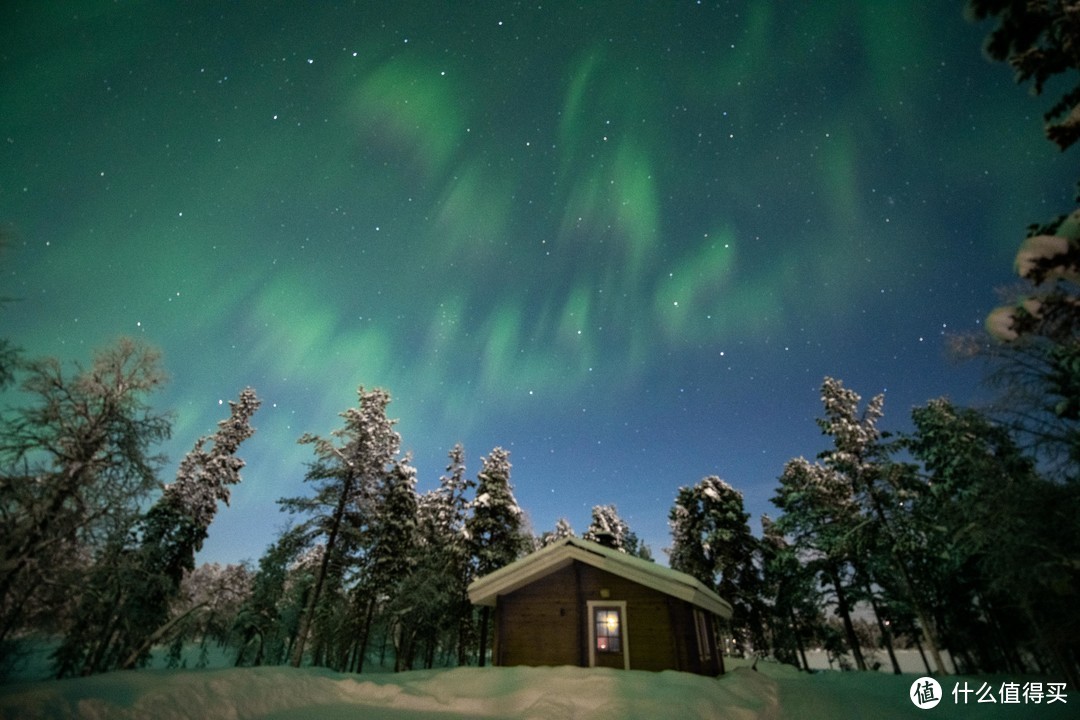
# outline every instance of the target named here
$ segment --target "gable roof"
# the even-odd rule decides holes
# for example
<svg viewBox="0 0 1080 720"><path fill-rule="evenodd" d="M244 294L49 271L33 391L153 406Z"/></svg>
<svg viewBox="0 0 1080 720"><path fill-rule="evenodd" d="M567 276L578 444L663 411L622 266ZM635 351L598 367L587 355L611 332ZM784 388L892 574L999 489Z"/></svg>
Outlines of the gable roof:
<svg viewBox="0 0 1080 720"><path fill-rule="evenodd" d="M567 537L474 581L467 589L471 602L477 605L495 606L497 596L513 592L571 564L575 560L690 603L724 618L731 618L732 606L695 578L689 575L580 538Z"/></svg>

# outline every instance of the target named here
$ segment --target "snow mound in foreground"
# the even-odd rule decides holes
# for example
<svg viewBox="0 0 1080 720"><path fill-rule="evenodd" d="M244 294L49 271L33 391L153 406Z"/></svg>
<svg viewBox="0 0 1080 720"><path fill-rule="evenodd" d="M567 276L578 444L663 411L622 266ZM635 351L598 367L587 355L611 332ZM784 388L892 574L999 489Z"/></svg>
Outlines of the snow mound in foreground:
<svg viewBox="0 0 1080 720"><path fill-rule="evenodd" d="M519 720L801 720L924 718L932 716L941 720L984 720L1077 717L1075 692L1068 695L1069 702L1030 708L1022 704L954 704L947 688L960 681L979 687L979 678L951 676L943 679L944 696L939 706L927 712L914 707L908 695L917 675L826 672L811 675L772 663L760 663L756 673L742 661L727 659L731 671L718 679L671 671L659 673L571 667L462 668L393 674L347 675L324 670L275 667L204 670L149 670L122 672L72 680L33 682L0 687L0 720L25 720L29 718L154 719L194 718L205 719L337 720L375 718L382 720L454 720L467 718Z"/></svg>
<svg viewBox="0 0 1080 720"><path fill-rule="evenodd" d="M385 675L345 675L323 670L265 667L198 671L131 671L71 680L30 683L0 688L0 718L159 718L275 718L511 718L528 720L672 718L691 720L722 717L740 720L776 716L777 695L774 683L761 674L741 669L718 679L677 672L658 673L565 667L464 668Z"/></svg>

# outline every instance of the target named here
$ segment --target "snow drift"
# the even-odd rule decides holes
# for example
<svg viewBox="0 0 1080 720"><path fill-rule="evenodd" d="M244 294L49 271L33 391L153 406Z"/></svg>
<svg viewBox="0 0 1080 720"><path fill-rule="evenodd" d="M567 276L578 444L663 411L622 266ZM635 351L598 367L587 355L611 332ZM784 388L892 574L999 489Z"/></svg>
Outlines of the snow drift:
<svg viewBox="0 0 1080 720"><path fill-rule="evenodd" d="M763 662L759 672L740 665L718 679L671 671L658 673L565 667L462 668L393 674L347 675L319 669L274 667L203 670L152 670L119 672L71 680L25 683L0 687L0 718L7 720L34 718L86 718L95 720L134 718L268 719L319 718L439 719L488 718L531 720L667 720L755 720L928 717L943 718L1076 718L1077 702L1049 706L957 705L944 701L930 712L917 709L906 697L915 675L827 672L810 675Z"/></svg>

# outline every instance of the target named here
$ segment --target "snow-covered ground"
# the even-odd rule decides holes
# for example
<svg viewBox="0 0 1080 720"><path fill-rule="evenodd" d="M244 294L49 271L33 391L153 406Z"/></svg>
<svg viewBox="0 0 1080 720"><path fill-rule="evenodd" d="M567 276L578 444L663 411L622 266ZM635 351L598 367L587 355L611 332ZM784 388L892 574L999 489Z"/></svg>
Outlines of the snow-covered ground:
<svg viewBox="0 0 1080 720"><path fill-rule="evenodd" d="M1080 718L1080 697L1072 694L1067 703L1015 704L954 704L949 690L960 679L977 688L984 680L996 687L1009 678L944 678L944 699L935 709L919 710L907 697L917 675L826 672L807 674L766 662L755 670L734 661L729 673L717 679L676 672L655 673L569 667L462 668L393 674L347 675L323 670L276 667L200 670L149 670L122 672L71 680L24 683L0 687L0 719L17 720L32 718L201 718L336 719L340 718L421 719L496 718L542 720L590 719L617 720L793 719L872 718L876 720L910 717L992 719L1000 718Z"/></svg>

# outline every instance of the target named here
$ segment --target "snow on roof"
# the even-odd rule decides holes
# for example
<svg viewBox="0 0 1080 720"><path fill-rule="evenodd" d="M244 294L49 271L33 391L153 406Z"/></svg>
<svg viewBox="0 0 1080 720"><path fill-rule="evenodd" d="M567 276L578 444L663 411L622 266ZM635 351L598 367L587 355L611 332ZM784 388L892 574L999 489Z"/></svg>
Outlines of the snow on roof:
<svg viewBox="0 0 1080 720"><path fill-rule="evenodd" d="M731 618L732 606L695 578L689 575L596 543L574 537L567 537L476 580L469 585L468 592L471 602L478 605L495 606L497 597L514 591L567 566L576 560L647 587L684 600L724 618Z"/></svg>

